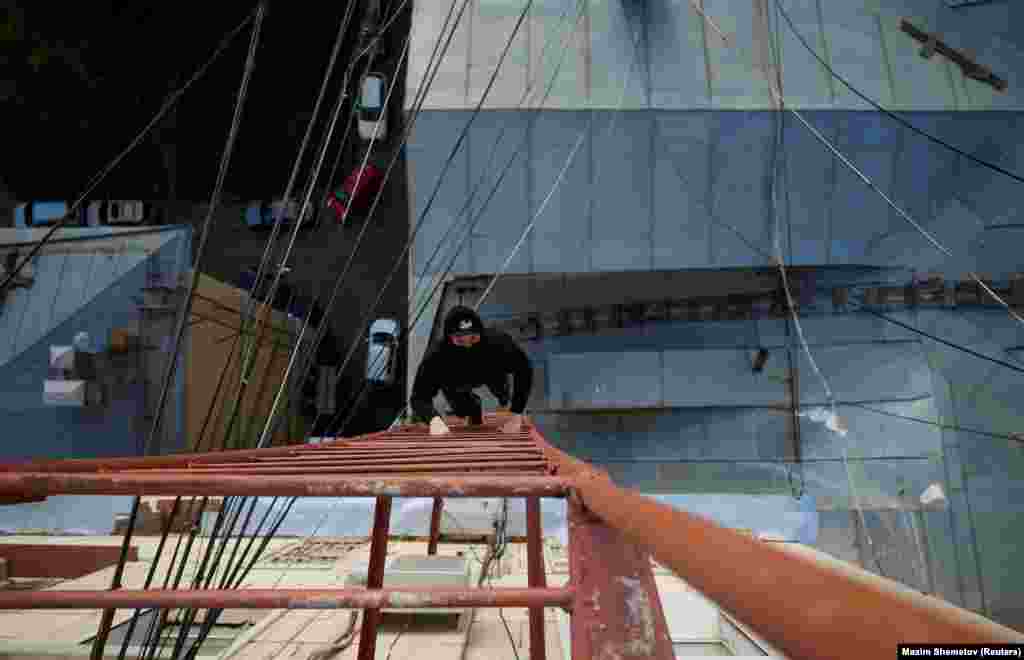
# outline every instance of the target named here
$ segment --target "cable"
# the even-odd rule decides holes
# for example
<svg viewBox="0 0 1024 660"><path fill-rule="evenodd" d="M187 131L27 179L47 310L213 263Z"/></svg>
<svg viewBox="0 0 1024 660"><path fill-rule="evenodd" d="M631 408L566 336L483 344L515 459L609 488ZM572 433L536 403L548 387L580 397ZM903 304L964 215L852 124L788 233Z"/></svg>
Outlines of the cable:
<svg viewBox="0 0 1024 660"><path fill-rule="evenodd" d="M436 293L451 271L463 248L486 211L512 165L529 142L531 128L539 117L539 113L531 113L528 126L518 147L509 158L483 203L463 232L463 236L450 257L446 268L431 290L418 306L418 310L411 321L407 322L401 332L401 337L406 337L418 323ZM460 211L436 246L421 275L421 279L432 263L451 233L459 223L460 219L470 208L479 188L487 178L489 168L506 129L504 125L491 152L491 156L479 180ZM340 409L327 428L345 429L358 410L369 383L364 381L359 392L345 408ZM543 106L551 92L569 51L565 42L561 50L562 56L557 63L544 95L539 104ZM581 0L578 4L578 12L575 25L581 21L586 4ZM349 415L340 427L336 426L341 415L348 408ZM524 103L535 81L531 81L527 93L520 99L520 106ZM398 422L405 410L404 403L391 427ZM410 298L418 297L419 285L417 289ZM566 19L569 12L563 12L562 20ZM549 39L545 44L541 57L549 44ZM371 370L382 355L378 354ZM573 32L569 32L567 36L571 39Z"/></svg>
<svg viewBox="0 0 1024 660"><path fill-rule="evenodd" d="M257 445L259 448L264 446L271 432L278 406L286 388L287 382L300 352L302 340L309 326L309 321L312 315L312 305L309 312L306 316L282 379L282 383L275 396L261 436ZM360 168L354 186L358 188L377 137L380 124L376 123L374 128L374 132ZM382 106L387 107L392 93L396 85L398 76L393 76ZM411 42L411 32L406 38L399 60L404 58ZM340 222L344 223L353 205L349 203ZM321 154L321 160L326 151L326 147ZM320 323L327 323L326 319L322 319ZM316 354L311 351L311 359ZM356 255L354 250L350 256ZM365 223L364 228L369 225Z"/></svg>
<svg viewBox="0 0 1024 660"><path fill-rule="evenodd" d="M465 215L472 205L480 188L489 175L494 158L509 126L508 122L503 124L489 156L487 164L481 170L481 175L462 208L435 247L419 275L419 279L424 279L435 259L453 231L459 225L459 219ZM552 91L569 51L568 44L584 14L585 4L584 0L579 0L577 16L572 30L567 33L568 38L562 43L561 54L543 96L540 101L537 110L542 109ZM528 145L531 131L540 113L535 111L531 112L527 129L521 142L499 177L498 182L492 190L496 190L519 153ZM540 76L539 72L528 82L517 108L522 109ZM538 60L542 63L552 39L546 39ZM569 14L567 6L559 19L560 24L565 23ZM476 216L477 220L483 215L483 209L487 207L493 192ZM473 221L466 233L471 235L476 225L476 221ZM413 298L419 298L419 283ZM462 241L457 251L461 252Z"/></svg>
<svg viewBox="0 0 1024 660"><path fill-rule="evenodd" d="M177 102L180 97L193 85L220 56L233 41L236 36L257 16L257 9L253 9L246 18L223 39L209 59L200 67L186 83L172 94L153 118L131 142L106 166L91 179L84 191L72 205L67 214L58 220L34 246L27 256L9 272L0 285L0 291L6 291L11 282L16 278L26 264L33 259L61 227L77 213L84 202L93 191L126 156L147 136L152 129Z"/></svg>
<svg viewBox="0 0 1024 660"><path fill-rule="evenodd" d="M445 174L453 161L467 134L470 127L479 113L494 84L514 40L529 10L532 6L534 0L527 0L514 28L507 41L496 66L481 97L455 143L435 186L434 190L415 227L384 283L380 286L380 291L368 314L363 317L358 327L363 328L380 303L386 290L412 245L422 226L439 190ZM361 336L353 339L348 352L338 372L343 374L359 343ZM375 199L373 208L375 208L383 191L383 186ZM337 285L330 301L332 306L338 287ZM396 150L395 157L392 161L389 172L400 152ZM467 5L464 3L460 13L460 18ZM363 228L364 233L370 223L366 223ZM314 427L322 415L318 415ZM449 41L454 32L454 28L449 36ZM409 136L408 130L404 142ZM338 286L343 279L339 278ZM361 231L360 239L364 236ZM438 71L435 67L434 75Z"/></svg>
<svg viewBox="0 0 1024 660"><path fill-rule="evenodd" d="M368 46L355 57L356 60L360 59L378 45L383 35L397 19L408 4L409 0L403 0L400 6L394 11L389 19L378 31L378 33ZM400 56L399 61L402 61Z"/></svg>
<svg viewBox="0 0 1024 660"><path fill-rule="evenodd" d="M325 319L329 315L341 285L345 278L364 235L383 192L384 185L387 181L401 151L400 147L395 153L384 176L384 181L380 187L369 213L369 217L358 237L345 269L341 275L336 279L336 283L324 315ZM437 61L434 71L427 80L421 83L416 95L417 100L413 104L416 109L405 130L402 146L407 142L429 88L454 35L454 29L448 37L440 57ZM321 323L306 361L306 365L303 369L303 379L308 378L317 351L326 333L327 323ZM435 43L435 47L428 65L428 72L434 61L442 42L444 33L451 19L455 4L453 3L450 9L440 36ZM465 0L456 22L460 20L467 6ZM411 33L406 40L406 48L411 38ZM314 429L319 421L319 414L314 423ZM318 295L314 304L320 299ZM305 331L306 323L302 329ZM341 152L338 157L340 162ZM276 424L281 424L279 419Z"/></svg>
<svg viewBox="0 0 1024 660"><path fill-rule="evenodd" d="M778 174L778 158L773 164L772 182L770 200L773 219L773 245L789 312L799 341L812 368L823 387L830 412L834 432L841 437L845 437L845 431L838 417L835 398L829 383L817 364L802 329L789 285L789 281L780 244L780 223L776 182ZM865 534L865 538L877 569L885 577L866 523L866 519L849 462L849 455L847 443L843 442L841 448L844 470L856 510ZM796 110L787 107L781 90L782 86L781 70L777 65L775 82L768 77L768 82L777 103L779 114L788 109L800 118ZM772 38L773 50L777 57L776 64L781 60ZM769 36L774 37L775 32L769 24ZM782 133L781 122L778 129Z"/></svg>
<svg viewBox="0 0 1024 660"><path fill-rule="evenodd" d="M863 404L851 403L844 403L843 405L852 406L873 412L877 414L916 422L931 425L941 429L971 433L997 439L1009 440L1019 444L1024 445L1024 434L1002 434L976 429L947 424L933 420L899 414L877 409Z"/></svg>
<svg viewBox="0 0 1024 660"><path fill-rule="evenodd" d="M405 632L407 632L410 627L412 622L412 618L407 618L407 619L403 627L395 637L392 641L385 657L385 660L390 660L393 651L399 640Z"/></svg>
<svg viewBox="0 0 1024 660"><path fill-rule="evenodd" d="M354 610L350 612L350 618L345 630L328 646L314 650L309 656L307 660L329 660L338 654L350 647L355 639L356 624L358 620L358 611ZM313 619L307 626L312 623Z"/></svg>
<svg viewBox="0 0 1024 660"><path fill-rule="evenodd" d="M292 196L292 192L317 118L346 32L353 16L355 3L349 3L342 18L326 71L315 102L312 115L307 127L283 195L286 207ZM276 218L257 271L252 290L253 294L245 307L240 324L243 330L249 325L256 306L255 301L264 281L265 271L270 262L273 246L284 223L285 208L281 208ZM240 361L241 367L239 371L241 380L232 405L232 410L225 429L225 446L233 430L239 407L246 390L253 363L263 339L262 330L255 343L251 344L252 350L245 350ZM272 306L281 274L279 269L278 276L272 289L265 298L264 311L268 305ZM296 230L301 226L306 206L304 204L296 221ZM257 328L266 329L259 322L263 318L257 319ZM344 88L341 93L342 98L346 92ZM315 182L315 177L312 178L311 187Z"/></svg>
<svg viewBox="0 0 1024 660"><path fill-rule="evenodd" d="M937 249L951 259L955 259L955 255L941 244L908 214L896 204L868 177L838 150L833 143L824 136L815 128L798 112L790 107L790 110L804 126L842 162L873 190L881 196L891 208L909 223ZM1009 304L986 284L975 272L969 270L968 274L975 282L979 286L1008 311L1010 315L1024 326L1024 318L1017 314Z"/></svg>
<svg viewBox="0 0 1024 660"><path fill-rule="evenodd" d="M263 545L261 547L257 552L256 556L250 564L243 574L243 576L239 578L239 583L243 579L245 574L247 574L249 569L251 569L262 550L266 545L266 544L276 531L276 530L283 521L287 514L287 510L290 510L291 506L294 503L295 499L294 497L289 503L287 508L278 521L274 528L264 541ZM304 202L303 207L303 212L300 212L300 220L304 215L304 211L308 204L310 193L311 195L312 188L315 183L316 176L315 173L312 182L311 180L309 191ZM324 153L329 142L329 137L328 140L325 140L324 146L321 152L320 161L317 167L317 171L322 164L322 162ZM273 295L275 291L277 284L279 283L280 277L278 277L278 281L276 281L274 286L269 296L270 300L273 300ZM321 519L320 526L326 519L326 514L325 517ZM336 121L338 109L336 109L334 121ZM198 649L198 644L193 645L193 649ZM286 253L286 257L282 261L282 262L286 261L287 255ZM313 311L311 307L310 313L311 315ZM279 579L283 578L284 572ZM295 350L298 350L300 343ZM307 316L307 324L308 322L309 316ZM293 235L293 243L294 241L294 233ZM280 223L276 223L275 226L276 226ZM332 124L332 131L333 129L333 122ZM321 328L325 327L323 324ZM289 252L291 247L289 246ZM314 534L317 532L314 530ZM408 39L407 42L408 45Z"/></svg>
<svg viewBox="0 0 1024 660"><path fill-rule="evenodd" d="M159 559L163 551L171 526L178 511L181 498L177 498L174 502L170 513L168 517L155 553L155 558L150 565L142 588L144 590L149 588L155 575ZM126 656L128 645L132 638L142 610L137 608L130 621L119 652L118 660L124 660Z"/></svg>
<svg viewBox="0 0 1024 660"><path fill-rule="evenodd" d="M979 165L1007 176L1019 182L1024 183L1024 177L1007 170L998 165L975 156L919 128L900 116L887 109L860 91L847 80L839 74L812 48L801 33L797 29L779 0L775 0L776 6L792 32L808 52L812 54L826 71L834 78L840 82L856 95L882 113L893 119L912 131L958 154Z"/></svg>
<svg viewBox="0 0 1024 660"><path fill-rule="evenodd" d="M508 267L550 201L572 163L589 129L589 126L580 131L577 141L548 193L503 264L499 272L495 274L490 283L473 308L478 312L481 305L495 285L498 280ZM610 135L614 127L615 121L618 117L624 104L626 96L638 59L637 54L638 48L636 43L640 35L631 35L632 56L630 69L625 78L621 93L607 130L606 135ZM598 176L595 175L588 198L588 213L592 211L596 196L595 192ZM593 99L589 110L593 113Z"/></svg>
<svg viewBox="0 0 1024 660"><path fill-rule="evenodd" d="M249 82L255 67L255 58L266 8L265 2L261 2L257 8L249 49L235 107L234 114L219 168L218 175L204 224L204 234L198 247L195 267L188 293L177 322L174 347L170 354L145 453L151 455L163 418L163 414L177 364L177 359L199 278L198 274L205 252L206 242L230 163L240 125L241 116L247 96ZM112 590L120 587L127 550L140 506L141 496L136 496L123 540L121 557L112 580ZM101 657L107 641L115 610L106 609L90 655L95 659Z"/></svg>
<svg viewBox="0 0 1024 660"><path fill-rule="evenodd" d="M342 160L345 154L345 147L348 142L348 136L351 130L353 123L351 115L349 120L346 124L345 132L342 137L341 144L327 180L330 187L336 179ZM351 62L348 72L349 74L354 69L358 60L370 50L372 46L376 46L382 37L384 32L389 28L398 17L406 5L409 0L404 0L399 9L395 11L392 17L385 26L366 49L356 58ZM428 61L428 70L435 57L437 49L441 40L435 42L435 47ZM372 62L367 64L367 74ZM352 110L352 116L355 112L355 106ZM442 35L443 33L446 28L442 28ZM449 12L449 20L451 15L451 10ZM454 9L454 2L451 9ZM448 24L446 20L445 27Z"/></svg>
<svg viewBox="0 0 1024 660"><path fill-rule="evenodd" d="M892 318L886 315L876 311L865 305L859 304L858 309L872 315L904 328L941 344L1004 367L1020 373L1024 373L1024 368L1002 360L984 354L964 346L948 341L915 327Z"/></svg>
<svg viewBox="0 0 1024 660"><path fill-rule="evenodd" d="M279 267L266 297L264 309L272 305L281 282L283 271L294 245L306 214L310 197L317 179L323 159L338 117L346 91L344 88L339 96L324 145L312 174L306 194L294 224L289 242L280 262ZM324 79L298 156L292 171L284 197L285 202L284 207L291 198L291 193L302 157L318 115L320 106L325 95L327 85L333 71L344 35L352 15L354 3L350 3L339 27L339 31ZM260 339L253 345L253 349L246 352L241 364L242 381L232 407L232 411L225 434L230 434L238 415L241 401L248 386L248 382L262 338L260 333ZM265 267L269 260L273 245L283 221L285 208L282 208L274 224L274 229L268 240L253 287L253 293L260 291ZM265 326L263 319L271 314L266 313L258 316L255 321L257 330L262 330ZM254 307L254 296L246 307L246 325Z"/></svg>
<svg viewBox="0 0 1024 660"><path fill-rule="evenodd" d="M795 486L793 466L787 462L787 479L794 498L798 500L804 496L806 480L804 468L800 459L799 449L801 445L799 417L800 413L798 374L794 360L794 348L792 344L792 326L796 326L799 322L793 306L791 297L788 297L791 315L786 324L786 355L790 373L788 384L790 391L793 432L794 457L800 471L800 486ZM771 169L772 173L768 180L773 247L775 251L775 262L779 264L779 271L782 285L788 296L788 275L785 269L785 260L779 243L780 235L777 189L781 176L785 170L780 168L780 156L785 150L785 117L781 104L775 114L775 134L773 138L773 145ZM774 83L781 90L782 86L781 71L781 47L776 38L776 33L771 29L770 14L765 14L765 23L768 30L769 44L775 75ZM787 186L786 222L788 235L787 247L789 251L789 260L792 261L792 227ZM827 381L824 387L829 394ZM774 260L769 257L769 264Z"/></svg>
<svg viewBox="0 0 1024 660"><path fill-rule="evenodd" d="M422 81L413 103L414 113L406 125L401 147L396 150L383 177L384 181L378 190L373 203L344 269L337 279L324 315L326 319L332 310L339 290L346 277L382 195L386 183L402 149L411 135L411 131L417 119L430 87L455 33L454 27L449 34L447 40L442 39L450 22L455 6L454 1L450 9L427 66L428 73L436 58L436 64L426 80ZM325 336L327 327L324 322L319 327L306 361L306 366L302 369L304 380L312 368L315 355ZM464 0L456 20L457 25L468 5L468 0ZM315 430L321 416L319 412L312 426ZM338 371L339 375L343 372L347 360ZM442 41L444 41L444 46L437 58ZM411 38L411 33L406 40L406 48ZM401 256L396 262L396 266L401 263ZM387 284L381 290L386 290ZM278 426L281 420L276 421Z"/></svg>

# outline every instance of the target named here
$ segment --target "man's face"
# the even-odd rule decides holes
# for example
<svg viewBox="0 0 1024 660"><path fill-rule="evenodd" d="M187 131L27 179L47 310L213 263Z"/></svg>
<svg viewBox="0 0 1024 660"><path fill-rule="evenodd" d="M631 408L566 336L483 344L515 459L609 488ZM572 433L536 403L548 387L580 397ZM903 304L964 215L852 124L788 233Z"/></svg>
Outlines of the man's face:
<svg viewBox="0 0 1024 660"><path fill-rule="evenodd" d="M460 347L471 347L477 344L480 340L480 334L461 334L459 335L453 335L450 337L453 344Z"/></svg>

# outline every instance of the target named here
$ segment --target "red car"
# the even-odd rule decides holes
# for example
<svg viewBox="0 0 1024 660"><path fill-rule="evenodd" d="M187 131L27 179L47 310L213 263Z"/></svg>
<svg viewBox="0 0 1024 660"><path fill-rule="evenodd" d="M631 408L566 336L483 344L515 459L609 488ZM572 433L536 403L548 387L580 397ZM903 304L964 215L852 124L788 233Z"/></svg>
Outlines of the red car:
<svg viewBox="0 0 1024 660"><path fill-rule="evenodd" d="M352 212L364 211L368 209L382 184L384 176L381 170L370 164L366 164L363 168L354 170L345 180L341 188L327 195L326 206L334 211L339 223L345 223Z"/></svg>

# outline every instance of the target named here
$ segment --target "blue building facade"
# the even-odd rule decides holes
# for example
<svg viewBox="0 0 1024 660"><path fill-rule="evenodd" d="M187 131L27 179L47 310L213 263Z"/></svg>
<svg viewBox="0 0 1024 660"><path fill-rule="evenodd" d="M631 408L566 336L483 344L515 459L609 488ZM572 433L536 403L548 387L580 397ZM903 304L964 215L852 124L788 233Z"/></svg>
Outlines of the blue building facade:
<svg viewBox="0 0 1024 660"><path fill-rule="evenodd" d="M410 138L408 158L413 223L421 221L410 262L411 315L440 303L426 298L437 280L454 275L688 271L770 267L777 247L787 265L831 271L842 266L900 269L885 280L900 286L929 273L964 282L972 271L1001 284L1024 269L1019 182L978 165L877 112L831 76L800 43L772 2L703 1L700 14L685 0L640 3L599 0L582 4L536 1L478 115L470 121L524 2L479 0L459 25ZM818 547L1024 630L1022 536L1013 528L1024 504L1015 475L1024 467L1024 446L1011 435L1022 430L1021 374L866 313L834 310L827 285L801 305L800 331L788 320L679 322L611 333L528 343L541 388L529 410L551 441L608 469L617 481L651 493L747 495L750 503L783 493L850 505L819 507ZM916 126L979 158L1020 174L1024 167L1023 96L1024 42L1008 27L1024 19L1020 3L998 3L955 12L940 3L911 0L882 3L799 0L781 3L808 44L855 87ZM960 347L1018 365L1024 326L995 304L987 307L893 308L887 316ZM1010 82L1004 93L969 78L943 57L921 58L920 45L899 29L900 16L941 35ZM450 3L417 8L408 86L410 99L427 73L427 60ZM937 484L948 501L939 511L871 510L871 497L916 498ZM480 311L491 320L531 311L529 302L502 300L497 286ZM409 368L415 369L430 331L429 320L414 328ZM766 81L779 75L786 108L796 110L820 138L790 112L780 112ZM778 409L794 371L798 384L798 413ZM762 374L750 370L751 345L765 346L772 354ZM821 141L825 140L919 226L915 227ZM821 372L847 430L830 425ZM467 124L466 136L448 168L444 165Z"/></svg>

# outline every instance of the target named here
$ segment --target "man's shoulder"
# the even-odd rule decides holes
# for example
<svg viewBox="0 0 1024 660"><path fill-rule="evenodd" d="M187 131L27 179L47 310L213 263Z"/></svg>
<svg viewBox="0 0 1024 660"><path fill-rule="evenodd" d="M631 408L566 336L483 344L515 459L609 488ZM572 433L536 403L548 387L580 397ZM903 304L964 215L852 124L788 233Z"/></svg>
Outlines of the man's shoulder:
<svg viewBox="0 0 1024 660"><path fill-rule="evenodd" d="M525 350L520 345L509 333L499 329L489 328L485 328L484 332L488 344L492 350L499 352L504 355L512 355L521 353L526 354Z"/></svg>
<svg viewBox="0 0 1024 660"><path fill-rule="evenodd" d="M500 329L494 328L484 328L483 336L487 342L496 345L504 346L513 345L517 345L512 336L508 333Z"/></svg>

